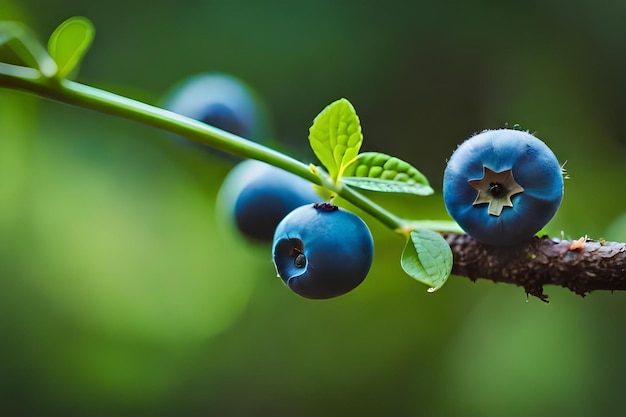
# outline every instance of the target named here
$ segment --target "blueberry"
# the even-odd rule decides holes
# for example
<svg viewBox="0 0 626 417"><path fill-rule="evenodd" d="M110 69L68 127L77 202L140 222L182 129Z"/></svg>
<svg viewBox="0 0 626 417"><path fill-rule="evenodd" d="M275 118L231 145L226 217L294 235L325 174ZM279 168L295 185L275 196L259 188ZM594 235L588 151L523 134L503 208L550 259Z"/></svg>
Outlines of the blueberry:
<svg viewBox="0 0 626 417"><path fill-rule="evenodd" d="M273 243L273 258L276 269L280 277L292 291L301 296L313 299L325 299L341 295L354 289L364 280L370 269L373 258L373 238L366 224L355 214L328 203L304 205L291 212L280 222L275 231Z"/></svg>
<svg viewBox="0 0 626 417"><path fill-rule="evenodd" d="M276 226L287 214L296 208L305 204L311 204L320 200L311 183L289 172L257 160L246 160L238 164L230 171L221 187L218 199L226 215L234 217L234 221L239 232L250 239L261 242L271 242Z"/></svg>
<svg viewBox="0 0 626 417"><path fill-rule="evenodd" d="M443 195L446 208L451 216L466 232L477 240L490 245L515 245L527 240L540 230L555 214L561 202L563 194L563 178L561 166L554 154L546 144L528 132L508 129L485 130L468 139L458 147L449 160L444 173Z"/></svg>
<svg viewBox="0 0 626 417"><path fill-rule="evenodd" d="M169 110L208 124L242 137L257 141L265 141L269 136L266 110L258 96L252 89L236 77L227 74L216 72L195 75L187 78L172 88L172 90L165 96L163 107Z"/></svg>

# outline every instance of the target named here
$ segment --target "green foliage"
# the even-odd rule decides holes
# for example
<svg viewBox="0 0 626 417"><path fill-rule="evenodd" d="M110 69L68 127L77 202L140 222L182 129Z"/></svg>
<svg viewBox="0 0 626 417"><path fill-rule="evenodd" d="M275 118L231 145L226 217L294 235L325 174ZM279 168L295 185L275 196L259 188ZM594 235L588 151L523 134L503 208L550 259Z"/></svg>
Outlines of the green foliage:
<svg viewBox="0 0 626 417"><path fill-rule="evenodd" d="M440 234L427 229L417 229L411 231L401 258L401 264L404 271L418 281L430 286L429 292L435 291L443 286L451 272L452 266L452 252L450 247Z"/></svg>
<svg viewBox="0 0 626 417"><path fill-rule="evenodd" d="M59 25L50 36L48 44L48 50L51 56L55 61L58 67L58 71L56 77L60 79L66 78L79 64L91 45L95 34L95 29L91 21L83 17L77 16L68 19Z"/></svg>
<svg viewBox="0 0 626 417"><path fill-rule="evenodd" d="M340 99L327 106L315 119L310 129L309 139L312 149L320 161L326 168L333 182L340 182L345 185L372 191L391 193L406 193L422 196L431 195L433 191L426 177L419 171L408 163L397 158L383 153L371 152L358 153L363 139L359 119L353 106L345 99ZM430 287L429 291L434 291L442 286L449 276L452 268L452 252L445 240L436 232L426 229L416 229L410 228L398 228L398 233L405 233L409 229L408 240L401 259L401 266L407 274Z"/></svg>
<svg viewBox="0 0 626 417"><path fill-rule="evenodd" d="M313 124L310 128L309 141L312 149L319 160L327 170L332 180L336 182L342 175L347 166L351 164L358 155L363 139L359 119L353 106L347 99L342 98L328 105L314 120Z"/></svg>
<svg viewBox="0 0 626 417"><path fill-rule="evenodd" d="M415 168L406 162L392 156L383 153L373 152L365 152L358 155L355 161L347 167L341 180L348 185L367 190L376 191L414 194L423 196L430 195L434 192L425 176Z"/></svg>

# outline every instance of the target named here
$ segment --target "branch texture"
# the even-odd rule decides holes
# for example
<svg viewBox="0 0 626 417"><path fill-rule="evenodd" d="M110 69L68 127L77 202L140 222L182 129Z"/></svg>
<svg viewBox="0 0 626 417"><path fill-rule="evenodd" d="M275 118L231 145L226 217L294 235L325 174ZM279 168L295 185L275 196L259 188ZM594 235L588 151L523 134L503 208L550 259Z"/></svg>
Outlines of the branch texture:
<svg viewBox="0 0 626 417"><path fill-rule="evenodd" d="M585 238L576 241L556 240L548 237L534 238L531 242L521 245L509 247L497 247L484 245L465 234L444 234L445 238L452 248L454 258L452 274L467 277L474 281L481 277L496 282L511 283L523 287L527 294L535 296L546 302L548 297L543 291L544 285L556 285L564 287L582 296L597 290L626 290L626 243L590 240Z"/></svg>

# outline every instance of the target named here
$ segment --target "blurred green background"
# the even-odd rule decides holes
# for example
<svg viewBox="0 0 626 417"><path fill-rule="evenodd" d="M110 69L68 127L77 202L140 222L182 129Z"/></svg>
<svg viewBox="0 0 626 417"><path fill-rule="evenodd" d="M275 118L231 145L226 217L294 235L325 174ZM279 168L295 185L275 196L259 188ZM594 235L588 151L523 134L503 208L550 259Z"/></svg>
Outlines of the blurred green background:
<svg viewBox="0 0 626 417"><path fill-rule="evenodd" d="M218 416L568 416L623 415L622 392L626 379L625 294L595 293L583 299L561 288L547 288L551 304L528 298L519 287L454 277L434 295L402 273L398 263L403 241L365 216L377 240L372 273L358 289L338 299L311 302L293 295L275 276L269 248L247 243L228 230L216 216L215 197L231 163L179 146L165 133L137 124L12 91L0 91L0 415L73 416L203 415ZM547 229L554 236L626 239L626 198L621 181L626 173L626 127L621 116L626 103L626 2L504 1L381 2L317 1L164 1L0 0L0 19L18 19L32 26L42 41L68 16L83 15L95 22L96 38L77 80L156 104L171 86L188 75L215 70L231 73L252 85L267 103L276 140L304 161L312 161L305 141L312 118L327 104L342 96L350 99L361 117L366 149L395 154L419 167L439 191L445 162L458 143L476 131L518 123L548 143L571 173L562 207ZM378 199L383 205L406 216L446 218L439 194L431 198L401 197Z"/></svg>

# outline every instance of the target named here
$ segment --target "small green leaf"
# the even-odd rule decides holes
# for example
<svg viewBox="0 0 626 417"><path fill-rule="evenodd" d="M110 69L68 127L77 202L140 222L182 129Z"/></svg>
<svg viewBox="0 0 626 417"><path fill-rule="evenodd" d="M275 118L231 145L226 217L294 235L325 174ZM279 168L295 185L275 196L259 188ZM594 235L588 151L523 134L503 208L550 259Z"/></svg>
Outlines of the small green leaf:
<svg viewBox="0 0 626 417"><path fill-rule="evenodd" d="M316 156L328 172L332 180L336 181L343 176L343 172L355 159L359 152L363 138L359 119L354 108L347 99L343 98L328 105L315 119L309 131L309 142Z"/></svg>
<svg viewBox="0 0 626 417"><path fill-rule="evenodd" d="M424 175L408 163L397 158L383 153L373 152L365 152L358 155L357 159L345 169L342 181L349 185L363 189L384 192L406 193L420 195L431 195L434 191L430 186L428 181Z"/></svg>
<svg viewBox="0 0 626 417"><path fill-rule="evenodd" d="M418 281L430 286L429 292L435 291L443 286L451 273L452 267L452 252L448 244L443 237L439 234L427 229L417 229L410 232L410 236L401 257L401 266L406 273Z"/></svg>
<svg viewBox="0 0 626 417"><path fill-rule="evenodd" d="M83 17L76 16L68 19L59 25L54 31L50 37L48 44L48 51L57 64L58 67L57 78L62 79L66 77L77 67L92 43L95 33L95 29L91 21Z"/></svg>

